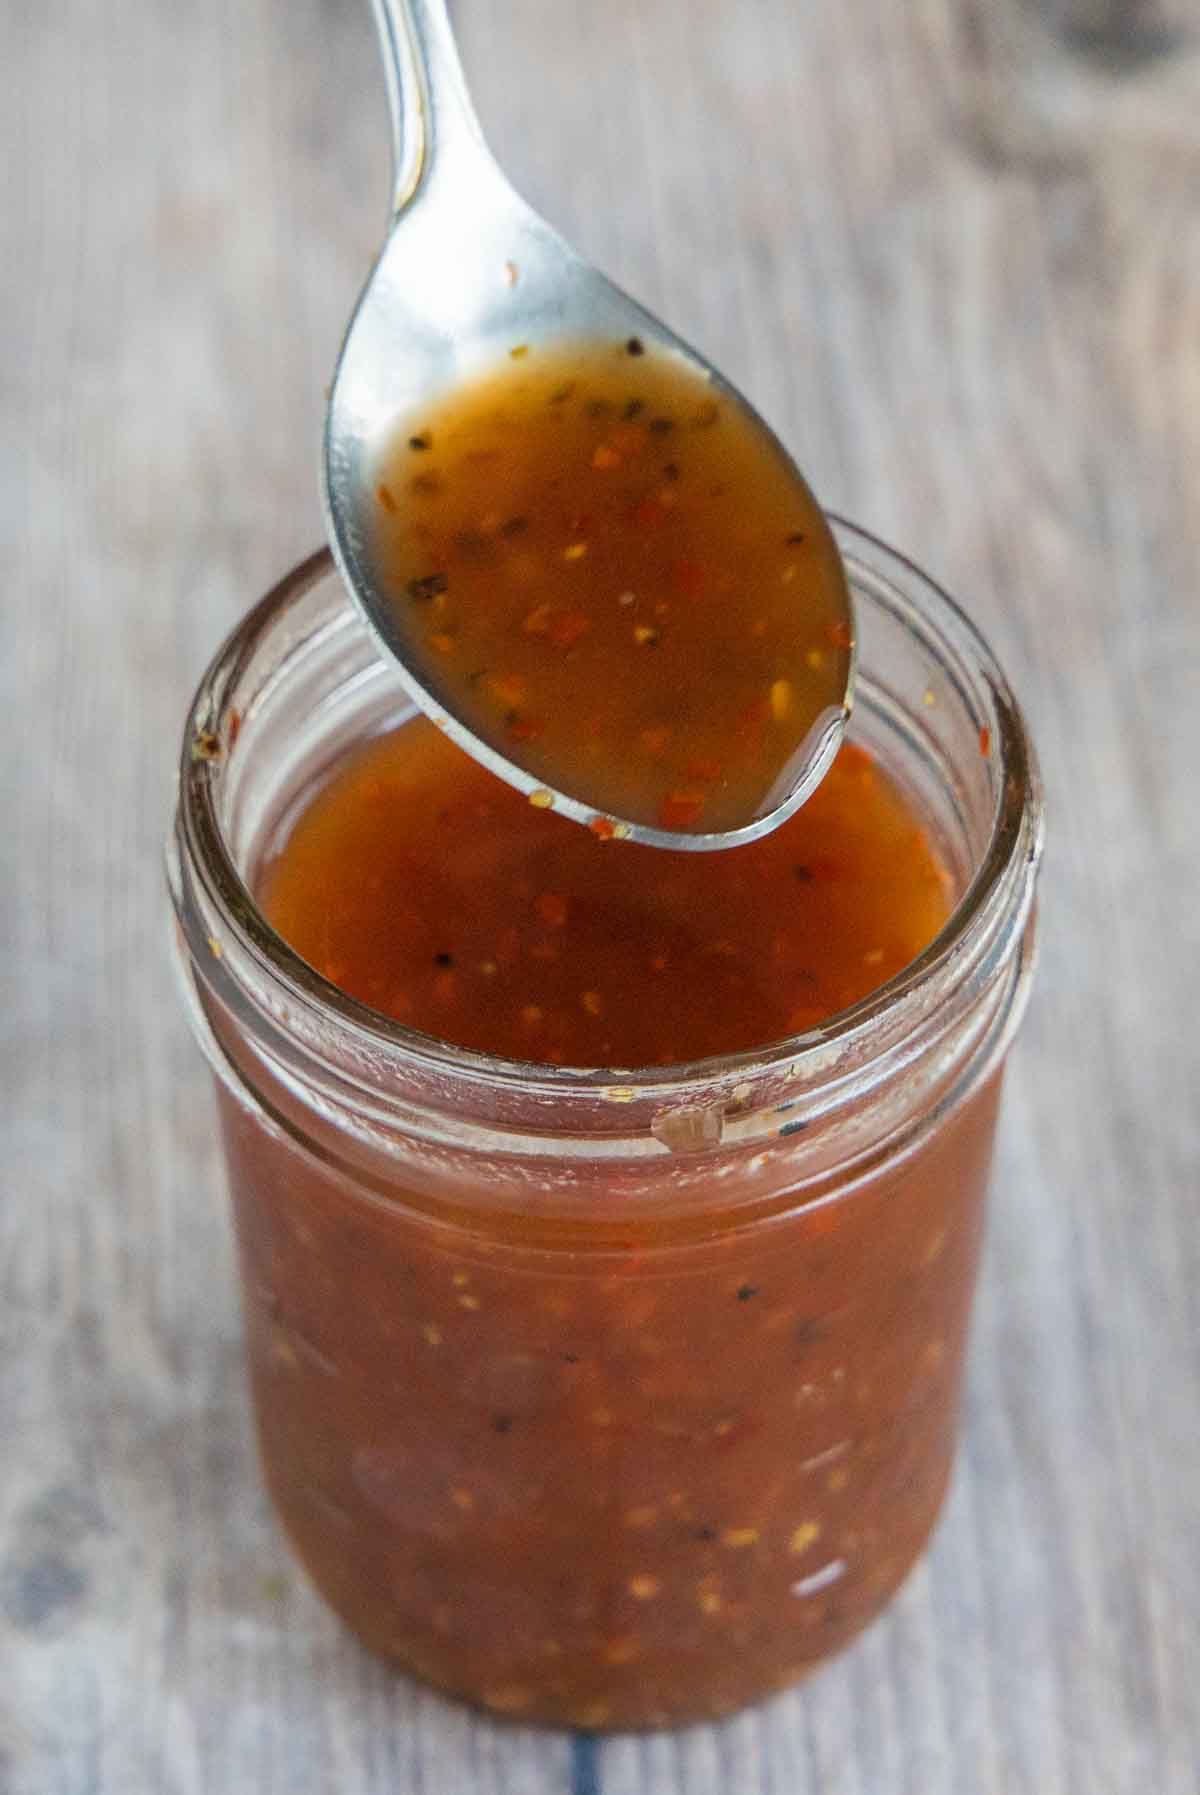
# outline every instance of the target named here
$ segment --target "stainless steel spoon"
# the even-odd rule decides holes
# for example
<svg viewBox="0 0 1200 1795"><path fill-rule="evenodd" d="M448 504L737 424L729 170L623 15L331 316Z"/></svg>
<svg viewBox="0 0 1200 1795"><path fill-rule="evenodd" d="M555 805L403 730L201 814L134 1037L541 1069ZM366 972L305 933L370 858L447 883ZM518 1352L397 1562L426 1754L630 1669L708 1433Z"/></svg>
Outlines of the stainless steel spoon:
<svg viewBox="0 0 1200 1795"><path fill-rule="evenodd" d="M371 555L372 458L399 421L504 356L514 342L642 339L648 348L681 356L751 417L778 453L785 453L764 422L700 355L586 262L516 194L487 149L471 104L444 0L372 0L386 74L393 133L394 185L392 226L348 326L330 390L324 448L324 494L329 538L336 561L369 626L392 654L415 701L469 754L511 784L546 801L545 782L477 737L426 684L415 665ZM844 701L821 712L759 809L743 826L717 833L677 832L613 816L618 835L664 847L695 850L727 848L773 830L808 798L837 752L849 713L854 667L851 655ZM582 823L594 820L597 807L564 790L551 793L554 808ZM848 588L845 621L853 631Z"/></svg>

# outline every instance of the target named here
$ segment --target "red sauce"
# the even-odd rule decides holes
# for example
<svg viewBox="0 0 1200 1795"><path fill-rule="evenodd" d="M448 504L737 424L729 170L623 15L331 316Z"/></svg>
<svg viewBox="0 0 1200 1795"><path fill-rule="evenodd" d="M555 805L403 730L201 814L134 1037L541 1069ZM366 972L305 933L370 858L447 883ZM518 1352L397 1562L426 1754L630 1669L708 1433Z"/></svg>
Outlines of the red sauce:
<svg viewBox="0 0 1200 1795"><path fill-rule="evenodd" d="M244 1043L236 1019L217 1009L212 1021L265 1108L220 1094L246 1301L249 1354L266 1476L283 1523L319 1589L365 1642L400 1665L499 1714L584 1727L660 1725L725 1712L792 1681L851 1638L885 1605L926 1541L947 1482L999 1079L962 1101L905 1156L872 1158L824 1202L806 1202L754 1147L623 1163L515 1155L449 1145L384 1153L296 1097ZM318 969L366 1003L480 1050L583 1062L682 1058L764 1041L813 1024L886 978L925 946L947 913L948 884L916 816L884 770L859 748L845 748L815 800L771 838L721 856L672 855L604 841L524 803L418 721L347 753L293 821L259 882L265 914ZM538 1221L540 1178L579 1205L549 1228ZM662 1173L664 1201L630 1210L624 1182ZM739 1204L773 1178L770 1218L748 1223ZM675 1208L680 1176L700 1208Z"/></svg>
<svg viewBox="0 0 1200 1795"><path fill-rule="evenodd" d="M494 779L421 718L345 757L294 822L261 878L259 902L278 931L331 982L375 1009L442 1039L503 1057L573 1065L634 1067L691 1060L763 1045L809 1029L871 992L910 963L930 942L949 914L950 884L918 819L886 772L862 748L847 744L811 800L771 836L722 854L697 856L599 840Z"/></svg>
<svg viewBox="0 0 1200 1795"><path fill-rule="evenodd" d="M408 653L440 703L501 755L599 812L685 834L738 828L779 800L774 788L817 720L843 704L851 646L841 561L826 520L792 466L736 401L677 360L646 352L635 338L629 344L523 352L501 369L461 387L397 434L377 467L375 547Z"/></svg>

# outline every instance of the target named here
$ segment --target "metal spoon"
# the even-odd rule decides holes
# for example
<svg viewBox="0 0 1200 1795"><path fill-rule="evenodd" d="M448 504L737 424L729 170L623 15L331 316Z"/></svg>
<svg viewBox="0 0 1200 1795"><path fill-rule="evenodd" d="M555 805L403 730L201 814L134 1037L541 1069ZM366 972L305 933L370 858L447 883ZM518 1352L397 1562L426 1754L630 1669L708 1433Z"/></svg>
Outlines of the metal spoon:
<svg viewBox="0 0 1200 1795"><path fill-rule="evenodd" d="M580 822L594 822L597 807L564 790L547 794L545 782L477 737L423 681L372 561L370 524L371 456L398 421L505 355L514 342L642 339L647 348L681 356L751 417L777 453L785 453L764 422L697 352L584 261L516 194L487 149L467 91L444 0L372 0L386 75L393 134L394 186L392 226L349 324L331 385L324 446L324 489L328 534L335 559L369 626L392 654L415 701L469 754L511 784ZM851 654L844 697L819 715L755 814L740 827L712 833L667 830L616 816L609 817L622 837L670 848L700 850L730 847L768 833L805 802L840 746L849 713L854 667ZM845 622L853 635L848 586Z"/></svg>

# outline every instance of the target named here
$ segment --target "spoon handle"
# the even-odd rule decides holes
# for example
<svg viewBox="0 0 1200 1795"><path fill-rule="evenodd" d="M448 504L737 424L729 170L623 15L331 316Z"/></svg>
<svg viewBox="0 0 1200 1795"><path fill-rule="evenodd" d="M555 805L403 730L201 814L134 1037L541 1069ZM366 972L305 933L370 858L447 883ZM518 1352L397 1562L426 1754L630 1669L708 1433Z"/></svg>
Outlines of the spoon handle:
<svg viewBox="0 0 1200 1795"><path fill-rule="evenodd" d="M442 161L456 161L463 152L478 162L484 147L481 130L471 101L448 14L446 0L372 0L384 69L393 135L393 211L399 213Z"/></svg>

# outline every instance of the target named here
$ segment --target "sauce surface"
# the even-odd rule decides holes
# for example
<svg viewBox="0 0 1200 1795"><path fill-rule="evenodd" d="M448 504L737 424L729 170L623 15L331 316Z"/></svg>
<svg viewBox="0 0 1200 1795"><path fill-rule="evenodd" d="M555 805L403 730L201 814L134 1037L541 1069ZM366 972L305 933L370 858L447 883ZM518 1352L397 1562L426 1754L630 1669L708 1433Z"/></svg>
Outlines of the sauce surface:
<svg viewBox="0 0 1200 1795"><path fill-rule="evenodd" d="M766 1044L812 1028L888 981L928 945L948 917L953 892L928 836L895 783L861 747L847 743L809 803L770 836L718 855L680 855L622 842L606 842L528 801L466 756L420 717L346 755L303 808L262 872L257 896L272 926L326 978L374 1009L449 1042L508 1058L572 1065L633 1067L686 1061Z"/></svg>
<svg viewBox="0 0 1200 1795"><path fill-rule="evenodd" d="M784 776L818 719L843 706L851 648L844 573L828 523L791 464L734 399L681 363L632 340L566 351L519 348L502 368L463 386L399 431L382 454L376 475L373 548L408 654L434 698L498 753L599 813L680 833L732 830L774 806L792 782Z"/></svg>

